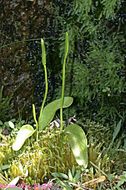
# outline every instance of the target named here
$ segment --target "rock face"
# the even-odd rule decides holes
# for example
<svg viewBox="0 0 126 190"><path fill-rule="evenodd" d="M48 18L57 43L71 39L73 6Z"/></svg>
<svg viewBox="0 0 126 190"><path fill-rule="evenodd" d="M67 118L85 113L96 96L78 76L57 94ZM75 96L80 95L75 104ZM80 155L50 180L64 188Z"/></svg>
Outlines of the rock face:
<svg viewBox="0 0 126 190"><path fill-rule="evenodd" d="M34 77L37 73L42 74L41 61L41 57L40 38L44 36L47 37L50 31L50 20L52 16L52 5L49 1L45 0L15 0L9 1L11 0L5 0L7 1L1 0L0 13L1 11L0 20L1 25L0 30L1 41L0 54L0 86L4 86L4 95L13 96L12 100L13 114L23 114L27 117L31 111L31 106L33 99L33 93L36 87L36 82ZM43 74L41 77L41 83L44 84ZM45 87L41 85L41 89Z"/></svg>

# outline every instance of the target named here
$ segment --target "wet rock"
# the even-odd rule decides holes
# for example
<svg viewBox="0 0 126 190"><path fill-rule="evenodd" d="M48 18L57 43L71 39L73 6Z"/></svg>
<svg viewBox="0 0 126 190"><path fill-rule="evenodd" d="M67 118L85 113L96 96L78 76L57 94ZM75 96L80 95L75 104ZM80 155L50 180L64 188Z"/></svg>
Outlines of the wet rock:
<svg viewBox="0 0 126 190"><path fill-rule="evenodd" d="M38 83L36 78L34 77L39 70L37 66L38 62L41 64L41 57L40 38L47 35L48 27L47 23L47 19L51 18L51 12L52 6L49 1L29 0L25 1L19 0L14 0L10 1L9 0L5 1L1 1L1 5L0 10L1 11L0 20L1 26L0 31L1 39L0 44L1 42L0 55L1 58L0 63L0 86L4 86L4 96L12 96L12 115L16 115L23 114L27 118L31 113L31 105L34 100L34 92L36 84ZM38 43L37 47L34 47L34 39ZM41 80L44 85L44 78L42 75Z"/></svg>

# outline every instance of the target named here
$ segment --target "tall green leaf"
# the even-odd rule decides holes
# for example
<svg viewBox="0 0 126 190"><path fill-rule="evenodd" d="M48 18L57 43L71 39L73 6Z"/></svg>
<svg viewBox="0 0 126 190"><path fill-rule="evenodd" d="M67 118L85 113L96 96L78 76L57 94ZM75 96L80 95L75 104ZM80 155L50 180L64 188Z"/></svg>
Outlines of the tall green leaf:
<svg viewBox="0 0 126 190"><path fill-rule="evenodd" d="M19 131L17 135L16 139L12 146L12 149L16 151L18 151L23 145L26 140L31 136L32 136L32 135L35 131L33 127L31 125L27 124L28 125L23 125Z"/></svg>
<svg viewBox="0 0 126 190"><path fill-rule="evenodd" d="M112 147L114 142L118 135L121 129L122 125L122 120L120 120L114 130L112 140L107 150L108 151L109 151L111 147Z"/></svg>
<svg viewBox="0 0 126 190"><path fill-rule="evenodd" d="M66 127L64 131L65 133L68 137L68 141L71 147L73 153L78 164L84 166L86 168L88 164L88 156L87 143L87 139L85 134L81 127L76 124L71 124Z"/></svg>
<svg viewBox="0 0 126 190"><path fill-rule="evenodd" d="M40 112L39 121L39 129L43 129L47 126L49 125L49 124L52 120L57 110L60 109L61 105L61 98L56 100L55 100L47 105L43 110L43 112ZM66 108L70 106L73 102L73 98L71 97L64 97L63 109L64 108Z"/></svg>

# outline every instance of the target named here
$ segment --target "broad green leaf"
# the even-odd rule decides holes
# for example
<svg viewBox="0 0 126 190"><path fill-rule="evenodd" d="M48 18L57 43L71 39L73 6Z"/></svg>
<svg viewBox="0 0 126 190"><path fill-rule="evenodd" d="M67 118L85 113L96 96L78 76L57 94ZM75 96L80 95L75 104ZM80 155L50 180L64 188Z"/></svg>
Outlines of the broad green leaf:
<svg viewBox="0 0 126 190"><path fill-rule="evenodd" d="M49 124L52 120L57 110L60 109L61 105L61 98L56 100L55 100L47 105L43 110L44 111L40 113L39 120L39 129L43 129L47 126L49 125ZM63 109L64 108L66 108L70 106L73 102L73 98L71 97L64 97Z"/></svg>
<svg viewBox="0 0 126 190"><path fill-rule="evenodd" d="M12 146L12 149L16 151L18 151L23 145L27 138L28 139L31 135L32 137L32 135L35 131L33 127L31 125L27 124L28 125L23 125L19 131L17 135L16 139Z"/></svg>
<svg viewBox="0 0 126 190"><path fill-rule="evenodd" d="M78 164L84 166L86 168L88 164L88 156L87 143L87 139L85 134L81 127L76 124L71 124L66 127L64 131L65 133L68 137L68 141L71 147L73 153Z"/></svg>

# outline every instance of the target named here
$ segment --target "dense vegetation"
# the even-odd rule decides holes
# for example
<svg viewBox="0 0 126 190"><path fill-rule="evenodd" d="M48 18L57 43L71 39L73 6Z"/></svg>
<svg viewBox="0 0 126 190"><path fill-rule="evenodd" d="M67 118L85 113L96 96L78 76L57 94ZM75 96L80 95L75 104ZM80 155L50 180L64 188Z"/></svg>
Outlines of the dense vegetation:
<svg viewBox="0 0 126 190"><path fill-rule="evenodd" d="M50 187L41 187L44 189L50 188L61 189L84 189L88 188L99 189L125 189L126 177L126 113L125 109L126 101L126 67L125 63L126 57L126 50L125 46L126 40L126 14L125 10L126 4L125 0L64 0L41 1L33 0L17 0L7 1L1 0L1 11L0 20L1 24L0 33L1 37L0 54L1 58L0 73L0 138L0 183L5 185L15 178L17 179L18 185L25 183L28 184L44 183L53 179L56 182ZM17 133L25 135L19 138L22 143L18 151L12 149ZM86 164L87 160L83 149L86 145L88 139L88 166L80 167L80 161ZM76 143L80 153L78 158L75 152L73 146L70 148L72 143ZM63 104L64 90L67 97L73 97L73 104L69 102L67 98ZM72 104L71 109L64 110L64 122L62 116L62 108L70 106ZM78 136L82 139L83 145L78 143ZM61 125L61 128L53 128L52 125ZM74 128L71 127L71 122L75 122ZM69 35L66 44L66 38L65 33ZM53 104L47 104L56 99ZM51 123L55 114L55 120ZM17 177L21 176L20 182ZM22 145L26 139L25 146ZM41 45L45 42L45 47ZM68 139L67 134L71 135ZM45 129L46 125L50 127ZM62 67L66 64L66 68ZM72 116L76 115L76 119ZM79 125L81 128L75 127ZM67 75L62 75L62 72Z"/></svg>

